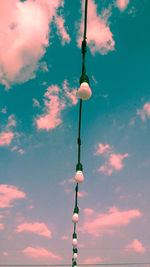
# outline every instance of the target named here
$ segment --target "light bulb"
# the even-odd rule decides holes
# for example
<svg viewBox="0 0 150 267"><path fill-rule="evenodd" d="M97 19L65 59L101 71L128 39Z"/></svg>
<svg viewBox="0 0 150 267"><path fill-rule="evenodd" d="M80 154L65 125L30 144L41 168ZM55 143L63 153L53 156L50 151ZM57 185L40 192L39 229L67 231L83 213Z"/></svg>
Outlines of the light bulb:
<svg viewBox="0 0 150 267"><path fill-rule="evenodd" d="M82 82L78 91L78 95L80 99L85 100L87 100L91 97L92 93L91 89L90 88L88 83L86 82Z"/></svg>
<svg viewBox="0 0 150 267"><path fill-rule="evenodd" d="M72 217L72 221L73 223L77 223L79 218L78 215L78 213L74 213Z"/></svg>
<svg viewBox="0 0 150 267"><path fill-rule="evenodd" d="M84 180L83 172L80 170L79 170L76 172L75 179L77 183L82 183Z"/></svg>
<svg viewBox="0 0 150 267"><path fill-rule="evenodd" d="M74 259L77 259L78 255L77 253L74 253L73 256Z"/></svg>
<svg viewBox="0 0 150 267"><path fill-rule="evenodd" d="M72 243L73 247L76 247L78 243L77 239L75 238L73 238Z"/></svg>

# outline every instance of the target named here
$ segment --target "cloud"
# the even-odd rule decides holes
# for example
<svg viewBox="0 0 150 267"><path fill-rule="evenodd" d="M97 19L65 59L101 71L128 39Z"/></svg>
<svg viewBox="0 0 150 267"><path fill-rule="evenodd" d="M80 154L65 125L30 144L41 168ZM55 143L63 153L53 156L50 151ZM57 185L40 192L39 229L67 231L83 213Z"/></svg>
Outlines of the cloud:
<svg viewBox="0 0 150 267"><path fill-rule="evenodd" d="M114 207L109 209L108 213L95 213L91 216L87 217L87 215L83 224L80 228L79 230L83 233L87 233L96 237L98 237L107 233L108 234L112 234L116 229L117 228L121 227L126 226L131 223L132 220L136 218L141 217L142 215L140 211L135 209L131 210L123 211L118 211L120 210L116 207Z"/></svg>
<svg viewBox="0 0 150 267"><path fill-rule="evenodd" d="M1 132L0 135L0 146L9 146L10 145L12 140L14 137L14 133L12 132Z"/></svg>
<svg viewBox="0 0 150 267"><path fill-rule="evenodd" d="M55 16L55 22L57 26L57 31L58 29L57 34L61 37L63 46L65 43L65 42L69 43L70 41L70 37L68 33L67 33L65 28L64 25L65 21L63 17L57 16Z"/></svg>
<svg viewBox="0 0 150 267"><path fill-rule="evenodd" d="M123 168L123 164L122 162L124 158L128 157L128 153L127 153L123 155L117 154L110 154L109 162L111 167L115 169L116 170L121 170Z"/></svg>
<svg viewBox="0 0 150 267"><path fill-rule="evenodd" d="M145 253L146 252L146 248L144 248L142 244L139 240L135 239L135 241L134 239L132 243L127 245L127 246L124 247L127 249L131 249L136 252L139 253Z"/></svg>
<svg viewBox="0 0 150 267"><path fill-rule="evenodd" d="M12 207L12 202L17 199L21 199L26 198L26 196L24 192L19 190L16 186L11 185L1 184L0 187L0 208L5 208Z"/></svg>
<svg viewBox="0 0 150 267"><path fill-rule="evenodd" d="M105 161L104 165L100 166L98 170L100 172L102 172L109 176L114 172L112 171L120 171L123 167L123 161L127 156L128 158L128 153L126 153L122 155L118 153L114 153L112 148L107 144L108 145L104 145L100 143L99 146L98 150L96 151L94 155L99 155L103 154L104 158L105 156Z"/></svg>
<svg viewBox="0 0 150 267"><path fill-rule="evenodd" d="M75 96L76 89L73 89L68 87L68 82L65 80L63 84L63 90L57 85L52 85L48 87L46 92L44 95L44 104L43 113L42 115L38 115L36 119L35 120L38 130L42 130L41 129L49 131L55 128L62 123L61 114L62 110L66 108L67 104L68 106L75 105L77 102ZM70 93L70 88L73 91L71 92ZM71 102L70 104L70 100L71 98Z"/></svg>
<svg viewBox="0 0 150 267"><path fill-rule="evenodd" d="M139 108L137 111L137 115L139 115L144 122L146 120L146 116L149 120L150 118L150 102L147 102L147 104L146 102L141 110Z"/></svg>
<svg viewBox="0 0 150 267"><path fill-rule="evenodd" d="M18 225L17 230L16 228L16 232L29 232L34 233L38 235L47 237L51 238L52 234L50 230L48 228L45 223L40 223L37 222L33 223L25 223Z"/></svg>
<svg viewBox="0 0 150 267"><path fill-rule="evenodd" d="M89 208L86 208L82 211L84 211L84 214L88 215L92 215L94 212L94 210Z"/></svg>
<svg viewBox="0 0 150 267"><path fill-rule="evenodd" d="M8 121L7 123L3 128L2 132L0 132L0 146L8 146L10 145L12 141L15 136L15 134L12 129L12 127L15 127L16 126L16 122L14 114L13 114L8 117Z"/></svg>
<svg viewBox="0 0 150 267"><path fill-rule="evenodd" d="M84 264L92 264L90 263L95 264L102 262L102 258L98 257L94 257L96 258L88 258L84 260Z"/></svg>
<svg viewBox="0 0 150 267"><path fill-rule="evenodd" d="M28 247L21 252L23 253L27 256L31 258L38 259L46 259L44 258L49 259L55 260L59 260L63 259L61 257L56 255L49 251L44 248L38 248Z"/></svg>
<svg viewBox="0 0 150 267"><path fill-rule="evenodd" d="M81 198L82 198L88 195L89 194L85 191L82 191L78 192L78 197Z"/></svg>
<svg viewBox="0 0 150 267"><path fill-rule="evenodd" d="M33 99L33 106L36 107L40 107L40 104L38 100L37 102L37 100L33 98L32 101Z"/></svg>
<svg viewBox="0 0 150 267"><path fill-rule="evenodd" d="M8 256L8 252L4 251L6 252L3 252L3 256Z"/></svg>
<svg viewBox="0 0 150 267"><path fill-rule="evenodd" d="M24 150L23 149L19 149L18 151L22 156L24 154Z"/></svg>
<svg viewBox="0 0 150 267"><path fill-rule="evenodd" d="M115 5L121 10L119 11L124 11L127 7L129 3L130 0L116 0Z"/></svg>
<svg viewBox="0 0 150 267"><path fill-rule="evenodd" d="M63 240L70 240L71 238L71 236L69 235L64 235L60 238Z"/></svg>
<svg viewBox="0 0 150 267"><path fill-rule="evenodd" d="M100 147L98 149L95 153L95 155L99 155L105 153L103 152L107 152L105 151L111 148L110 147L108 144L104 145L100 143L98 146Z"/></svg>
<svg viewBox="0 0 150 267"><path fill-rule="evenodd" d="M110 51L114 50L115 42L113 39L113 35L111 31L110 32L109 24L108 20L111 15L111 13L110 9L106 9L99 15L98 16L97 6L94 0L89 0L88 7L88 11L87 32L87 42L92 54L94 54L97 52L101 54L106 54ZM78 37L77 42L78 42L78 46L81 47L81 42L83 34L83 16L82 18L79 27ZM82 14L84 14L84 1L81 2L83 2L82 9Z"/></svg>
<svg viewBox="0 0 150 267"><path fill-rule="evenodd" d="M51 31L50 26L53 21L55 16L57 21L56 25L62 38L63 42L68 42L69 36L66 32L64 26L64 19L58 17L57 12L58 8L62 10L63 6L63 0L48 1L50 0L36 0L38 1L30 0L26 1L10 0L6 0L4 1L0 1L0 13L1 35L0 60L0 79L1 83L5 85L8 90L10 85L14 83L18 83L23 82L35 77L35 72L39 65L38 61L42 58L46 51L46 49L49 45L49 39Z"/></svg>
<svg viewBox="0 0 150 267"><path fill-rule="evenodd" d="M2 223L0 223L0 230L4 230L4 224Z"/></svg>

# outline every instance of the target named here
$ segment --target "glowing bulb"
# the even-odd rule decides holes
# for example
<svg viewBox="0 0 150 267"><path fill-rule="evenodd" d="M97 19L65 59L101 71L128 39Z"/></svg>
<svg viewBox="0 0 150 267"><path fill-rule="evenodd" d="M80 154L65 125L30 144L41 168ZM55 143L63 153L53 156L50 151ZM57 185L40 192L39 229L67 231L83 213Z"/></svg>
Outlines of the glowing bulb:
<svg viewBox="0 0 150 267"><path fill-rule="evenodd" d="M82 82L78 91L78 95L80 99L85 100L87 100L91 97L92 93L91 89L90 88L88 83L86 82Z"/></svg>
<svg viewBox="0 0 150 267"><path fill-rule="evenodd" d="M79 219L78 214L79 213L74 213L72 217L72 221L73 223L77 223Z"/></svg>
<svg viewBox="0 0 150 267"><path fill-rule="evenodd" d="M76 247L78 243L77 239L75 238L73 238L72 243L73 247Z"/></svg>
<svg viewBox="0 0 150 267"><path fill-rule="evenodd" d="M82 183L84 180L83 172L79 170L76 172L75 179L77 183Z"/></svg>

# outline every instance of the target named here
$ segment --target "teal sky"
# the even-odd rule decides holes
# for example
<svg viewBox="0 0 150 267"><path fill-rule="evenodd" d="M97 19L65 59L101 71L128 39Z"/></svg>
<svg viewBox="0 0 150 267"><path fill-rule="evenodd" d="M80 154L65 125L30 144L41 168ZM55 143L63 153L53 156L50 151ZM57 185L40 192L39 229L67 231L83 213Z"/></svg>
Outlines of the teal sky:
<svg viewBox="0 0 150 267"><path fill-rule="evenodd" d="M72 239L73 225L71 220L74 206L74 179L77 160L77 138L79 102L77 96L81 71L81 52L76 40L80 37L80 25L82 17L81 1L73 1L65 0L62 6L63 1L41 0L14 1L14 6L10 0L5 3L0 3L0 22L1 26L0 51L0 229L0 264L45 264L70 263L72 256ZM86 67L93 96L87 101L83 101L82 126L82 160L85 180L79 187L79 221L77 227L79 248L78 263L91 263L150 262L150 179L150 78L150 33L150 0L119 1L95 0L90 0L90 8L88 12L88 30L87 34L88 48L86 59ZM121 9L121 1L125 6ZM93 13L94 7L98 14ZM46 123L42 121L46 117Z"/></svg>

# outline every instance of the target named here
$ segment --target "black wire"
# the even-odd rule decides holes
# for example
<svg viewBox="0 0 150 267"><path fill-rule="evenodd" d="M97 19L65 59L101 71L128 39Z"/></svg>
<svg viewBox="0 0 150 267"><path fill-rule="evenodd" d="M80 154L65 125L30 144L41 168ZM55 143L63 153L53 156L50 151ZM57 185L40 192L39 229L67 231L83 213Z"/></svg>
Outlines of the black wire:
<svg viewBox="0 0 150 267"><path fill-rule="evenodd" d="M96 264L78 264L78 266L120 266L118 265L123 266L123 265L126 266L141 265L149 265L150 267L150 262L139 263L135 262L137 263L114 263L110 264L112 263L108 264L104 263L103 265L102 263ZM7 267L5 266L10 267L53 267L51 266L56 267L57 265L57 267L61 266L59 267L64 266L69 266L71 267L71 264L65 264L55 265L55 264L53 265L49 264L51 265L46 264L42 265L31 265L33 264L29 265L12 265L0 264L1 267Z"/></svg>

